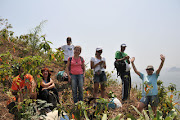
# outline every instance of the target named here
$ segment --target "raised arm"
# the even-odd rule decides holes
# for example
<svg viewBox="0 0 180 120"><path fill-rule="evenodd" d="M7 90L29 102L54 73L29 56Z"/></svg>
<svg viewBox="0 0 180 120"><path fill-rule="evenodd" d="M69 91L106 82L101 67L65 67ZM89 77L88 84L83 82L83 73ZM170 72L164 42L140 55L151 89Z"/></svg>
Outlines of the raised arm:
<svg viewBox="0 0 180 120"><path fill-rule="evenodd" d="M136 69L134 62L135 61L135 57L132 57L131 59L131 63L135 73L140 76L140 72Z"/></svg>
<svg viewBox="0 0 180 120"><path fill-rule="evenodd" d="M159 68L157 69L156 73L158 76L163 66L165 59L165 55L164 57L161 53L160 57L161 61Z"/></svg>

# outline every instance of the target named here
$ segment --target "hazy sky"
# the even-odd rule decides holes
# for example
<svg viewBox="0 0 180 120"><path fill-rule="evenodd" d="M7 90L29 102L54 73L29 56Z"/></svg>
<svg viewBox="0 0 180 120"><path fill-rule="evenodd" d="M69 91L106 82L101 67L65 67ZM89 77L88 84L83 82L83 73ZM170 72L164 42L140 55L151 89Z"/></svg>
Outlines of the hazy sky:
<svg viewBox="0 0 180 120"><path fill-rule="evenodd" d="M180 47L180 0L50 0L31 0L27 1L23 0L0 0L0 18L7 18L10 24L12 24L15 35L19 35L29 33L29 31L36 27L42 20L47 20L43 28L42 34L46 34L47 39L54 44L50 46L54 49L57 48L66 43L67 36L71 36L74 45L78 45L82 46L82 56L84 57L87 64L90 60L91 56L94 56L96 46L102 46L104 50L102 55L106 58L108 72L114 70L114 60L115 52L120 49L120 44L125 43L127 44L127 48L125 52L131 57L136 57L135 64L138 70L144 72L147 65L152 64L157 69L160 63L160 54L165 54L166 59L160 79L176 83L180 81L180 53L179 55ZM135 76L135 79L139 79L132 70L132 76Z"/></svg>

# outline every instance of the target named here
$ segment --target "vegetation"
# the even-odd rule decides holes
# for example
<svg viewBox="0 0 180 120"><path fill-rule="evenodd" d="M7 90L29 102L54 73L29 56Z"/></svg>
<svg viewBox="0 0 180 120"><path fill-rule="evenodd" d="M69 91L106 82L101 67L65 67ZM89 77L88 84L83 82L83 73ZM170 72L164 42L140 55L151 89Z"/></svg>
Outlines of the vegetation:
<svg viewBox="0 0 180 120"><path fill-rule="evenodd" d="M8 93L9 99L8 104L13 101L16 103L17 116L15 116L19 119L24 119L28 120L33 119L39 119L45 117L45 108L53 105L41 100L32 100L27 97L22 103L17 103L12 97L10 90L11 84L14 77L18 75L17 71L20 65L24 68L24 73L30 73L34 78L39 88L40 85L41 77L39 76L41 73L40 69L45 66L50 68L52 71L61 68L63 69L65 67L63 63L63 52L58 50L52 51L50 46L51 42L46 39L45 35L40 35L41 30L42 26L46 21L41 22L30 34L22 35L18 37L17 36L13 36L14 32L10 31L12 27L6 19L0 19L1 24L0 25L0 83L3 88L3 93ZM123 104L124 107L116 110L111 109L107 107L109 102L108 98L104 98L96 99L97 103L95 106L90 99L93 97L93 72L90 68L86 71L85 78L86 76L84 87L84 101L79 102L73 105L72 95L70 85L66 83L64 84L57 82L56 81L56 85L61 95L60 104L55 108L62 116L65 111L70 118L78 120L85 119L87 120L92 119L104 120L111 119L109 120L130 119L134 120L136 119L155 120L162 119L169 120L174 119L178 119L179 112L176 106L180 104L174 102L175 95L179 97L179 91L176 91L176 87L173 83L167 88L164 87L162 81L158 81L159 96L160 104L159 104L156 117L154 117L151 107L149 105L147 110L145 110L141 114L135 107L135 102L139 100L141 96L141 92L136 88L132 88L131 92L132 96L128 102ZM117 82L117 81L112 79L111 73L106 73L108 79L107 86L107 95L109 98L116 97L120 98L120 87Z"/></svg>

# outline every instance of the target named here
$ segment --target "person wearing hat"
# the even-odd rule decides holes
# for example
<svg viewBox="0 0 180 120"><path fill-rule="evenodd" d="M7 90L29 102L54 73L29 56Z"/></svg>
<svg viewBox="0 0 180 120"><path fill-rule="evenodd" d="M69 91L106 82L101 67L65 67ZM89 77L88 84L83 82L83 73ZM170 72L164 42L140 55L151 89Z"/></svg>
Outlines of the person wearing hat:
<svg viewBox="0 0 180 120"><path fill-rule="evenodd" d="M74 54L74 45L72 45L72 42L71 37L67 37L67 45L64 45L58 48L59 50L63 50L64 56L64 63L67 64L68 58L73 56Z"/></svg>
<svg viewBox="0 0 180 120"><path fill-rule="evenodd" d="M126 62L126 68L125 70L120 73L120 75L122 82L122 100L124 101L128 99L129 98L130 98L131 81L130 70L131 69L126 69L128 68L130 63L129 59L130 57L124 52L127 46L125 45L127 44L121 44L121 49L120 51L116 51L115 56L116 62L118 62L122 61Z"/></svg>
<svg viewBox="0 0 180 120"><path fill-rule="evenodd" d="M101 56L103 49L101 47L97 47L96 50L95 56L91 57L90 64L91 69L95 70L93 71L94 75L94 93L93 97L96 98L97 98L98 91L99 87L99 84L101 84L101 97L104 98L105 96L105 88L106 84L105 84L107 80L105 72L106 66L106 62L105 58Z"/></svg>
<svg viewBox="0 0 180 120"><path fill-rule="evenodd" d="M139 103L138 104L137 108L141 113L143 109L143 108L147 106L149 104L150 104L152 108L155 115L156 115L156 112L159 100L158 99L158 91L157 80L160 72L163 66L165 59L165 55L164 57L161 53L160 57L161 61L159 68L155 71L157 72L154 72L154 67L152 65L148 65L146 69L147 74L144 74L138 71L135 66L134 61L135 61L135 57L131 58L131 60L132 66L135 72L142 80L143 85L142 90L142 97Z"/></svg>

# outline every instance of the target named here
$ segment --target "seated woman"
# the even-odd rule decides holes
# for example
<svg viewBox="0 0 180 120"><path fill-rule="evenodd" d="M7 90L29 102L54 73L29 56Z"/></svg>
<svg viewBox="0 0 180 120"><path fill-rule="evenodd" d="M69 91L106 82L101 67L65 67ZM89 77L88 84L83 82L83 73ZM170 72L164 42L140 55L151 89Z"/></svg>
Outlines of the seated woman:
<svg viewBox="0 0 180 120"><path fill-rule="evenodd" d="M49 91L53 91L54 95L55 94L57 98L57 102L59 103L59 99L57 89L55 87L54 81L50 78L51 74L48 68L44 68L41 70L42 76L41 76L43 79L40 84L39 95L38 94L38 99L40 99L48 101L48 99Z"/></svg>

